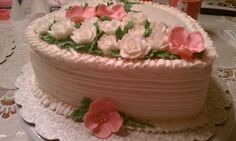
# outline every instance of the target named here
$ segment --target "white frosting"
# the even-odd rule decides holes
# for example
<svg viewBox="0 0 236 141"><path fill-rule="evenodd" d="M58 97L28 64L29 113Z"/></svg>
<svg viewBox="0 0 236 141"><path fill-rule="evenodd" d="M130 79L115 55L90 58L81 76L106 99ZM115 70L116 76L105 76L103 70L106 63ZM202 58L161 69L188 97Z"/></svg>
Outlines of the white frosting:
<svg viewBox="0 0 236 141"><path fill-rule="evenodd" d="M134 12L130 12L130 14L129 12L125 18L124 16L124 20L127 24L127 22L131 21L135 24L143 24L147 19L147 17L144 13L140 12L136 13Z"/></svg>
<svg viewBox="0 0 236 141"><path fill-rule="evenodd" d="M169 41L169 29L166 24L165 24L161 22L152 22L150 28L151 26L152 32L151 36L147 38L147 42L150 44L152 49L159 50L167 50Z"/></svg>
<svg viewBox="0 0 236 141"><path fill-rule="evenodd" d="M98 20L98 18L96 17L92 17L94 18L88 18L84 20L82 24L87 24L94 25L94 22L95 24Z"/></svg>
<svg viewBox="0 0 236 141"><path fill-rule="evenodd" d="M133 28L129 30L129 34L134 35L143 36L145 32L145 27L143 26L145 25L135 24Z"/></svg>
<svg viewBox="0 0 236 141"><path fill-rule="evenodd" d="M101 36L103 37L98 41L98 48L100 48L106 56L107 55L108 55L110 50L116 50L118 49L117 44L116 37L113 35L108 35L110 36L106 35Z"/></svg>
<svg viewBox="0 0 236 141"><path fill-rule="evenodd" d="M73 31L73 36L72 34L71 38L75 43L79 44L88 43L92 42L94 38L95 38L97 33L96 28L94 25L90 24L82 24L80 28Z"/></svg>
<svg viewBox="0 0 236 141"><path fill-rule="evenodd" d="M118 20L114 19L110 21L104 21L99 23L99 25L100 29L106 33L108 35L114 35L114 34L117 29L117 28L121 26L121 22Z"/></svg>
<svg viewBox="0 0 236 141"><path fill-rule="evenodd" d="M127 59L144 58L144 56L148 54L150 50L150 48L149 44L147 44L146 40L142 35L136 36L133 34L127 34L119 41L118 42L118 47L120 50L120 54L123 58Z"/></svg>
<svg viewBox="0 0 236 141"><path fill-rule="evenodd" d="M56 39L62 39L66 38L72 34L73 28L73 23L69 20L64 20L57 22L54 24L52 26L50 31L48 31L49 34Z"/></svg>
<svg viewBox="0 0 236 141"><path fill-rule="evenodd" d="M150 26L152 30L152 34L159 33L161 34L165 34L169 32L169 29L166 24L165 24L161 22L152 22Z"/></svg>
<svg viewBox="0 0 236 141"><path fill-rule="evenodd" d="M138 5L137 10L140 6L142 10L146 10L155 9L155 13L165 13L170 16L169 20L177 19L185 24L190 31L200 31L204 38L206 51L206 57L201 60L195 60L191 62L184 60L165 60L161 59L155 60L132 60L134 61L120 59L103 57L86 54L81 54L74 51L62 50L54 46L50 46L46 43L40 40L38 35L34 30L38 22L45 21L57 16L60 12L54 13L38 19L33 22L27 29L26 36L32 48L32 62L35 74L40 87L52 96L69 104L74 106L78 106L82 98L87 97L94 99L106 97L113 99L119 106L120 110L136 117L148 119L169 118L183 118L195 116L200 112L205 102L211 70L212 61L216 56L216 52L211 40L198 23L184 13L170 7L156 4L149 4L145 6ZM159 16L158 19L167 19ZM148 15L152 18L152 14ZM172 25L172 22L167 23Z"/></svg>

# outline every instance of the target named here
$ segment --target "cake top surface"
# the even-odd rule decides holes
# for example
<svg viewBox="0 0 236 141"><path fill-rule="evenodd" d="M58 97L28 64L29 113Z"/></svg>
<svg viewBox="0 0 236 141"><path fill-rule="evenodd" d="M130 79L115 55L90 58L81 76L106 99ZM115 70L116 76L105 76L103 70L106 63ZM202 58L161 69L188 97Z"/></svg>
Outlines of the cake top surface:
<svg viewBox="0 0 236 141"><path fill-rule="evenodd" d="M47 52L61 52L62 58L65 59L65 56L73 56L72 58L86 61L97 60L95 61L104 60L101 62L112 62L118 66L130 66L126 63L137 66L146 64L150 64L154 61L160 65L167 62L173 67L174 66L194 65L202 63L207 64L212 62L216 56L216 53L211 41L208 36L199 25L199 24L190 17L183 13L173 8L167 6L155 4L151 4L123 3L119 2L96 3L81 3L75 2L64 9L48 15L33 22L26 32L26 36L28 36L29 41L37 46L35 43L39 43L44 44L44 50L40 49L39 50Z"/></svg>

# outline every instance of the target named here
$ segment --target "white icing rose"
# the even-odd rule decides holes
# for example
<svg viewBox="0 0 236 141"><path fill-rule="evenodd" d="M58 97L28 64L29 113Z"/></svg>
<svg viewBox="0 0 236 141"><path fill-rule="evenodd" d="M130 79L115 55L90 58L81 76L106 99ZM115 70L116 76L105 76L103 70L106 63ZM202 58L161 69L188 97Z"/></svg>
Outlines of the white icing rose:
<svg viewBox="0 0 236 141"><path fill-rule="evenodd" d="M118 43L118 47L120 50L120 55L124 58L129 59L144 58L144 56L148 54L150 50L150 48L149 44L148 44L143 36L135 36L131 34L126 34Z"/></svg>
<svg viewBox="0 0 236 141"><path fill-rule="evenodd" d="M93 40L96 36L96 27L94 25L86 24L82 24L80 28L73 31L73 36L72 34L71 38L75 43L80 44L89 43L93 41Z"/></svg>
<svg viewBox="0 0 236 141"><path fill-rule="evenodd" d="M147 17L144 13L140 12L137 13L131 12L129 13L128 13L126 17L125 16L124 20L127 24L128 21L131 21L135 24L139 24L143 25L144 23L147 19Z"/></svg>
<svg viewBox="0 0 236 141"><path fill-rule="evenodd" d="M169 39L167 34L164 34L156 32L156 33L153 34L149 37L147 39L148 44L150 45L152 49L159 50L166 50L168 47L168 43Z"/></svg>
<svg viewBox="0 0 236 141"><path fill-rule="evenodd" d="M98 42L98 48L100 48L106 56L107 55L108 55L110 50L114 50L118 49L117 44L116 37L112 35L103 35L102 37Z"/></svg>
<svg viewBox="0 0 236 141"><path fill-rule="evenodd" d="M54 18L54 19L56 22L61 21L68 20L65 13L59 12L61 13L56 14Z"/></svg>
<svg viewBox="0 0 236 141"><path fill-rule="evenodd" d="M99 25L100 29L106 33L108 35L113 35L119 26L121 26L121 22L118 20L114 19L110 21L104 21L99 23Z"/></svg>
<svg viewBox="0 0 236 141"><path fill-rule="evenodd" d="M145 27L142 25L136 25L131 29L129 30L129 34L141 36L143 36L145 32Z"/></svg>
<svg viewBox="0 0 236 141"><path fill-rule="evenodd" d="M169 32L169 28L168 27L165 23L161 22L152 22L150 28L151 26L152 32L153 33L157 33L155 32L165 34L168 32Z"/></svg>
<svg viewBox="0 0 236 141"><path fill-rule="evenodd" d="M35 29L35 32L40 34L45 33L49 30L50 25L52 25L54 21L55 20L50 19L52 20L43 21L39 22Z"/></svg>
<svg viewBox="0 0 236 141"><path fill-rule="evenodd" d="M151 36L147 38L148 43L150 44L152 49L161 50L166 50L168 47L169 35L168 37L169 30L166 24L165 24L161 22L152 22L151 25L152 32Z"/></svg>
<svg viewBox="0 0 236 141"><path fill-rule="evenodd" d="M94 18L85 19L82 24L86 24L84 25L88 24L92 25L99 20L98 19L97 17L92 17Z"/></svg>
<svg viewBox="0 0 236 141"><path fill-rule="evenodd" d="M74 29L73 24L70 20L65 20L67 21L60 21L52 25L51 29L52 30L47 32L53 37L57 39L61 39L69 37L72 33L73 29Z"/></svg>

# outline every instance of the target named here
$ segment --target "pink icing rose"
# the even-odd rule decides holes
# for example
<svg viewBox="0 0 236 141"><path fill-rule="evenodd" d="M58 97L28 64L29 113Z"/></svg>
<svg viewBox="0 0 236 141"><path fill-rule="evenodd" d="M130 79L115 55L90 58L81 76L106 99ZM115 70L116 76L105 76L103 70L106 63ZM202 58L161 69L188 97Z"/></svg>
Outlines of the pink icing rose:
<svg viewBox="0 0 236 141"><path fill-rule="evenodd" d="M118 4L111 7L109 7L103 4L102 4L98 7L97 12L97 14L99 17L106 16L111 19L113 19L122 20L124 16L126 16L127 13L122 5L118 5Z"/></svg>
<svg viewBox="0 0 236 141"><path fill-rule="evenodd" d="M112 133L114 133L118 132L123 122L123 120L118 112L117 106L110 100L98 100L93 102L92 102L89 108L89 111L85 114L84 123L86 127L87 128L91 129L94 135L99 138L105 138L109 137Z"/></svg>
<svg viewBox="0 0 236 141"><path fill-rule="evenodd" d="M91 18L95 16L96 16L96 8L94 7L87 7L84 9L83 7L79 6L74 6L70 8L66 13L66 18L67 16L70 20L71 18L71 21L76 22L76 23L81 22L85 19L87 18Z"/></svg>
<svg viewBox="0 0 236 141"><path fill-rule="evenodd" d="M192 60L193 58L193 53L199 53L203 51L204 51L204 40L202 35L200 32L196 32L188 33L185 28L181 27L176 27L172 29L170 35L170 49L169 47L170 52L181 56L184 59L188 60Z"/></svg>

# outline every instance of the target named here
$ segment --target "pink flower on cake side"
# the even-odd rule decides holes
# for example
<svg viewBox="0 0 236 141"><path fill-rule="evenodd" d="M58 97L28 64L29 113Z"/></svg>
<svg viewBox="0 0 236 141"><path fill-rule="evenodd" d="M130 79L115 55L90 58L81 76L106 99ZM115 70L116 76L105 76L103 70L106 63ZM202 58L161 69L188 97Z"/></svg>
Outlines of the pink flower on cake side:
<svg viewBox="0 0 236 141"><path fill-rule="evenodd" d="M173 53L177 55L179 55L184 59L188 60L192 60L193 58L193 54L195 53L199 53L203 51L204 51L204 40L202 35L200 32L196 32L188 33L188 32L185 28L181 27L176 27L172 29L170 35L170 45L169 49L171 53Z"/></svg>
<svg viewBox="0 0 236 141"><path fill-rule="evenodd" d="M109 7L103 4L102 4L98 7L97 11L97 15L100 17L106 16L107 17L110 19L113 19L122 20L124 16L126 16L127 13L122 5L115 5L111 7Z"/></svg>
<svg viewBox="0 0 236 141"><path fill-rule="evenodd" d="M96 8L94 7L87 7L84 9L83 7L79 6L74 6L70 8L66 13L66 17L70 19L72 21L77 23L81 22L85 19L87 18L91 18L96 16Z"/></svg>
<svg viewBox="0 0 236 141"><path fill-rule="evenodd" d="M120 115L118 111L117 107L112 101L108 100L98 100L96 101L95 101L90 104L89 111L85 114L84 123L86 127L87 128L91 129L94 135L99 138L105 138L109 137L112 133L114 133L118 132L123 122L123 118Z"/></svg>

